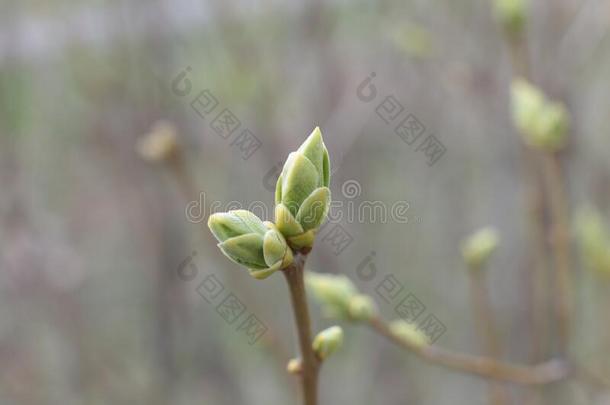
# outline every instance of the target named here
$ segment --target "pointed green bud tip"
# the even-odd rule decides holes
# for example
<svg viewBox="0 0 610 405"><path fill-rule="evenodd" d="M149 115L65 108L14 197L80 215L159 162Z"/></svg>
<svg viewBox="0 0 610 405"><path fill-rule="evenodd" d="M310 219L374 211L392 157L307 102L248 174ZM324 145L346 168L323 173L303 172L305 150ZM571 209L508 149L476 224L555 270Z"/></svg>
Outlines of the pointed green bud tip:
<svg viewBox="0 0 610 405"><path fill-rule="evenodd" d="M340 348L343 342L344 334L342 328L338 326L333 326L320 332L314 339L312 346L314 351L320 360L324 360L326 359Z"/></svg>
<svg viewBox="0 0 610 405"><path fill-rule="evenodd" d="M546 151L556 151L560 149L566 144L569 125L569 115L563 104L549 101L540 90L522 78L518 78L513 81L511 88L511 95L512 115L515 126L521 134L524 140L529 146Z"/></svg>
<svg viewBox="0 0 610 405"><path fill-rule="evenodd" d="M491 227L486 227L477 231L465 240L462 245L462 253L465 263L472 269L480 269L488 260L491 255L496 249L499 243L499 237L497 231Z"/></svg>
<svg viewBox="0 0 610 405"><path fill-rule="evenodd" d="M527 0L494 0L494 9L496 17L504 29L509 35L514 36L520 35L523 32L527 18Z"/></svg>
<svg viewBox="0 0 610 405"><path fill-rule="evenodd" d="M417 348L424 347L429 344L427 336L413 324L406 321L402 319L391 321L388 327L391 334L407 343L412 345Z"/></svg>
<svg viewBox="0 0 610 405"><path fill-rule="evenodd" d="M233 210L225 213L216 213L209 216L208 223L208 227L219 242L223 242L232 237L243 235L249 233L256 233L263 235L268 229L261 220L254 214L246 210Z"/></svg>
<svg viewBox="0 0 610 405"><path fill-rule="evenodd" d="M330 163L327 149L323 142L321 130L317 126L306 140L296 151L289 154L277 182L275 196L276 207L275 218L278 228L287 238L290 245L295 249L308 248L312 246L315 233L327 217L330 201L330 191L328 187L330 182ZM311 235L299 238L310 230L315 232Z"/></svg>
<svg viewBox="0 0 610 405"><path fill-rule="evenodd" d="M610 277L610 234L601 215L598 210L590 206L579 208L575 221L576 235L580 248L585 267L598 275Z"/></svg>
<svg viewBox="0 0 610 405"><path fill-rule="evenodd" d="M325 274L312 272L306 272L305 279L308 291L310 291L315 299L322 307L323 313L334 318L348 320L353 319L350 309L350 305L355 297L358 296L358 291L352 282L346 276L342 275ZM357 306L361 304L354 304Z"/></svg>
<svg viewBox="0 0 610 405"><path fill-rule="evenodd" d="M302 361L300 358L292 358L294 359L290 359L288 363L286 368L289 374L297 375L301 373L303 368Z"/></svg>
<svg viewBox="0 0 610 405"><path fill-rule="evenodd" d="M275 272L289 266L293 261L293 254L284 237L273 224L261 221L257 216L246 210L235 210L224 213L216 213L210 216L208 223L208 227L219 242L218 246L224 255L234 262L249 268L250 274L257 279L265 279Z"/></svg>
<svg viewBox="0 0 610 405"><path fill-rule="evenodd" d="M351 298L349 302L348 311L351 319L355 321L361 322L365 322L371 319L376 315L377 311L376 306L372 298L366 295L358 294Z"/></svg>

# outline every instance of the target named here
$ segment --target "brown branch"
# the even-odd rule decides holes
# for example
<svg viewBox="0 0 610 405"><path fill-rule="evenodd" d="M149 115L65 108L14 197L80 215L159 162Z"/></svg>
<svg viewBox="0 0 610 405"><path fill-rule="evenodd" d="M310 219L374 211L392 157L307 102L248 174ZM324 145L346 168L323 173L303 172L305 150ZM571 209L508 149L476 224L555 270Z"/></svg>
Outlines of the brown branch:
<svg viewBox="0 0 610 405"><path fill-rule="evenodd" d="M562 355L567 353L572 319L573 300L572 293L572 284L570 268L570 251L569 240L568 207L564 186L564 182L558 157L556 153L547 153L543 156L544 162L544 173L550 195L551 225L550 233L556 276L557 293L555 297L555 309L558 325L558 341L559 351Z"/></svg>
<svg viewBox="0 0 610 405"><path fill-rule="evenodd" d="M487 355L494 359L500 359L502 355L501 343L496 329L490 300L486 283L486 273L484 268L470 268L468 274L471 284L471 294L473 310L475 314L478 328L478 336L482 341ZM491 380L489 387L490 404L503 405L509 403L508 393L501 384Z"/></svg>
<svg viewBox="0 0 610 405"><path fill-rule="evenodd" d="M539 385L557 382L567 378L570 374L570 368L566 362L556 359L534 365L518 365L506 363L489 358L453 352L434 345L419 346L398 337L391 333L386 323L378 318L374 318L369 321L369 325L377 332L396 344L412 352L421 358L433 364L476 375L483 378L509 382L526 385Z"/></svg>
<svg viewBox="0 0 610 405"><path fill-rule="evenodd" d="M298 252L295 257L294 263L283 271L289 287L298 335L302 362L302 371L299 373L302 380L302 385L304 400L304 405L317 405L317 391L319 367L320 363L312 348L311 324L305 289L304 278L304 267L306 256Z"/></svg>

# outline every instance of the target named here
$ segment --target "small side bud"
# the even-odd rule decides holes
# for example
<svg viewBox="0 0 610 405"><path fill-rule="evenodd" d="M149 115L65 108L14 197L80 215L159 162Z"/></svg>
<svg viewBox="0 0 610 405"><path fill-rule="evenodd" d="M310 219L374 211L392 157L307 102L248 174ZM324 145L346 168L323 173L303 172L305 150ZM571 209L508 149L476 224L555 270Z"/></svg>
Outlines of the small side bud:
<svg viewBox="0 0 610 405"><path fill-rule="evenodd" d="M527 18L527 0L494 0L494 9L496 17L507 34L511 36L518 36L523 32Z"/></svg>
<svg viewBox="0 0 610 405"><path fill-rule="evenodd" d="M511 99L513 120L515 126L521 134L524 140L529 146L545 151L553 152L562 148L566 144L569 124L569 115L562 103L549 101L540 90L524 79L520 78L514 80L511 87Z"/></svg>
<svg viewBox="0 0 610 405"><path fill-rule="evenodd" d="M428 343L428 339L426 335L421 331L413 324L401 319L392 321L389 325L389 329L392 334L398 338L418 348L425 347Z"/></svg>
<svg viewBox="0 0 610 405"><path fill-rule="evenodd" d="M610 276L610 234L605 226L603 218L599 212L593 207L586 207L580 209L576 217L576 232L582 255L583 260L586 268L600 275Z"/></svg>
<svg viewBox="0 0 610 405"><path fill-rule="evenodd" d="M348 311L351 319L355 321L367 321L371 319L376 313L376 307L374 302L370 296L360 294L351 298L349 302L349 307Z"/></svg>
<svg viewBox="0 0 610 405"><path fill-rule="evenodd" d="M313 342L312 347L319 359L324 360L326 359L340 348L343 342L344 333L341 327L337 326L333 326L320 332L315 338Z"/></svg>
<svg viewBox="0 0 610 405"><path fill-rule="evenodd" d="M314 297L320 304L325 315L335 318L342 319L350 319L350 309L349 311L350 302L358 293L358 291L352 282L346 276L311 272L305 273L305 280L308 290L311 291Z"/></svg>
<svg viewBox="0 0 610 405"><path fill-rule="evenodd" d="M462 253L465 263L472 269L478 269L485 265L491 255L496 249L499 243L499 238L497 232L494 228L488 227L479 230L465 240L462 246Z"/></svg>
<svg viewBox="0 0 610 405"><path fill-rule="evenodd" d="M159 162L170 159L172 157L176 154L178 149L177 138L177 131L175 127L172 123L165 121L159 121L154 124L150 132L138 140L136 147L137 153L145 160L151 162Z"/></svg>
<svg viewBox="0 0 610 405"><path fill-rule="evenodd" d="M302 361L300 358L294 358L290 360L289 361L286 368L286 369L289 374L297 375L301 373L303 368Z"/></svg>

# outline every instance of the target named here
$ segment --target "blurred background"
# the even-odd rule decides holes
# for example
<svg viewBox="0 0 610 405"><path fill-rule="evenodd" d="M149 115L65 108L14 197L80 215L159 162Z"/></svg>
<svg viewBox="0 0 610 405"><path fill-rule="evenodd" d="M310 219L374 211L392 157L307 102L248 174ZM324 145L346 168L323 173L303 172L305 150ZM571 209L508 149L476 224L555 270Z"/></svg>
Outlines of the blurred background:
<svg viewBox="0 0 610 405"><path fill-rule="evenodd" d="M548 200L537 169L510 121L510 82L520 69L490 0L287 1L103 0L2 0L0 7L0 404L295 404L299 401L297 381L285 373L285 363L298 350L286 285L280 274L259 282L222 256L206 226L209 213L256 201L271 215L275 179L287 154L298 147L315 126L320 126L331 157L333 199L344 204L377 201L388 206L405 201L407 221L351 220L345 214L322 229L307 265L311 270L348 275L363 292L375 298L384 319L398 318L397 305L411 293L443 327L435 343L467 353L483 353L470 301L468 274L459 252L462 239L487 224L496 227L502 241L487 270L491 302L506 361L528 364L548 358L553 337L553 322L544 325L553 295L550 271L542 272L549 285L539 300L532 283L536 252L532 213L536 195ZM520 50L529 78L553 98L564 102L572 118L568 145L559 155L571 214L584 204L598 208L607 230L610 211L610 2L603 0L531 0ZM391 344L363 326L341 323L346 333L345 346L322 368L321 404L489 404L487 381L428 364ZM610 377L609 275L588 271L582 263L575 235L571 240L576 301L571 350L582 364ZM577 380L538 388L508 385L512 403L610 404L609 391ZM388 276L401 285L401 293L386 301L378 291ZM311 302L315 331L332 325ZM146 144L152 133L173 134ZM173 151L170 161L161 159L167 147ZM371 277L358 276L366 266Z"/></svg>

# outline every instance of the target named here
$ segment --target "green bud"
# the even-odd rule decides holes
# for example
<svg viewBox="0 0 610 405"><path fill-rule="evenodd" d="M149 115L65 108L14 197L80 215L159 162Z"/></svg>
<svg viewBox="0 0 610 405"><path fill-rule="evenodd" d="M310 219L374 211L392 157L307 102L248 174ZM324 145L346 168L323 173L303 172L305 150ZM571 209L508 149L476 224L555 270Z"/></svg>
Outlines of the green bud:
<svg viewBox="0 0 610 405"><path fill-rule="evenodd" d="M314 351L321 360L325 360L326 359L340 348L343 342L344 333L341 327L337 326L333 326L320 332L314 339L312 346Z"/></svg>
<svg viewBox="0 0 610 405"><path fill-rule="evenodd" d="M355 296L350 299L349 304L348 311L351 319L355 321L367 321L371 319L377 312L375 303L370 296L360 294Z"/></svg>
<svg viewBox="0 0 610 405"><path fill-rule="evenodd" d="M270 222L264 223L251 212L244 210L236 210L225 213L217 213L210 216L208 222L208 227L219 242L218 246L227 257L236 263L248 267L252 276L258 279L264 279L278 270L288 267L293 262L293 255L282 234Z"/></svg>
<svg viewBox="0 0 610 405"><path fill-rule="evenodd" d="M404 341L414 346L419 348L424 347L429 343L426 335L413 324L401 319L390 322L389 327L390 332L395 336Z"/></svg>
<svg viewBox="0 0 610 405"><path fill-rule="evenodd" d="M499 243L499 238L497 232L494 228L488 227L477 231L465 240L462 246L462 253L465 263L472 269L479 269L485 264L497 247Z"/></svg>
<svg viewBox="0 0 610 405"><path fill-rule="evenodd" d="M526 0L495 0L494 4L496 17L509 35L516 36L522 33L525 26L527 15L527 7Z"/></svg>
<svg viewBox="0 0 610 405"><path fill-rule="evenodd" d="M569 116L563 104L549 101L539 89L523 79L515 79L511 87L513 121L527 144L535 148L548 151L555 151L561 149L567 141L567 132L569 125Z"/></svg>
<svg viewBox="0 0 610 405"><path fill-rule="evenodd" d="M308 291L311 291L315 299L321 304L324 315L331 318L344 319L352 319L350 312L350 304L353 298L358 295L358 291L354 285L347 277L342 275L324 274L312 272L305 273L305 280Z"/></svg>
<svg viewBox="0 0 610 405"><path fill-rule="evenodd" d="M287 239L289 244L296 249L311 247L317 230L326 218L330 204L330 189L328 188L330 179L330 166L328 152L323 142L321 131L317 126L297 151L290 153L285 163L277 182L275 198L276 205L275 214L275 221L279 230Z"/></svg>
<svg viewBox="0 0 610 405"><path fill-rule="evenodd" d="M580 209L576 217L576 225L577 237L580 247L585 267L601 275L610 276L610 235L605 226L603 218L597 210L592 207L586 207Z"/></svg>

